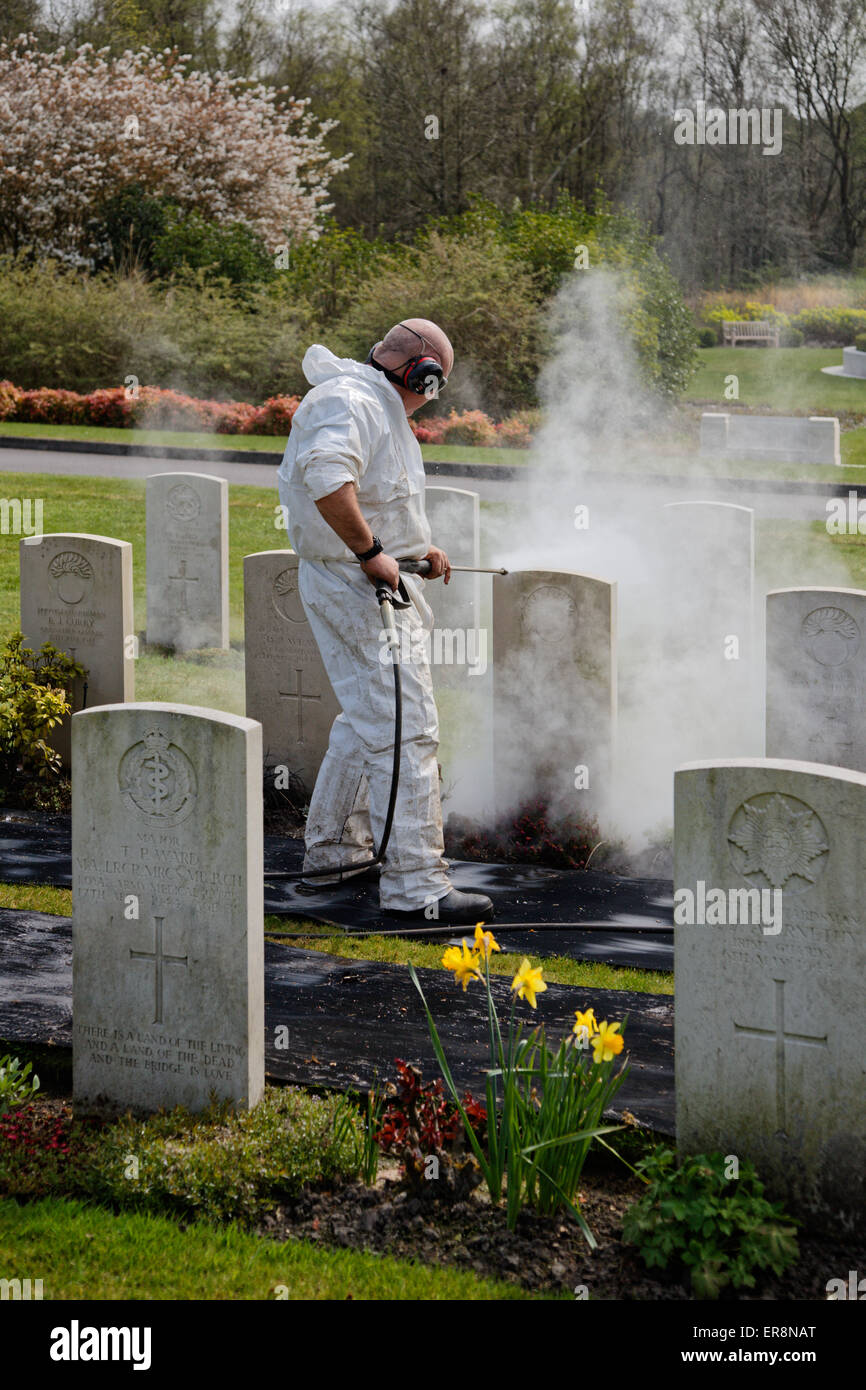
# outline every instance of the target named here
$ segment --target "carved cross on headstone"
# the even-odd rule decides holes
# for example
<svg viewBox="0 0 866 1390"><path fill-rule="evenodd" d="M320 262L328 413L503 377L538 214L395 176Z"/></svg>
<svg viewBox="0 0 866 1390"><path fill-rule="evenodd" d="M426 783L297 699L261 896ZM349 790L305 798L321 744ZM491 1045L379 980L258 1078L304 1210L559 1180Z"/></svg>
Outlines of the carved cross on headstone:
<svg viewBox="0 0 866 1390"><path fill-rule="evenodd" d="M302 691L302 679L303 673L301 669L296 669L297 683L297 692L279 692L281 698L297 700L297 739L298 743L304 743L303 728L303 700L321 701L321 694L307 694Z"/></svg>
<svg viewBox="0 0 866 1390"><path fill-rule="evenodd" d="M187 576L186 571L187 560L182 560L179 565L180 574L168 578L173 582L180 582L184 585L181 593L180 614L188 615L187 598L187 585L199 582L197 577Z"/></svg>
<svg viewBox="0 0 866 1390"><path fill-rule="evenodd" d="M135 959L153 960L155 968L155 1016L153 1022L157 1024L163 1024L163 967L165 963L179 963L188 968L188 958L165 954L163 950L163 917L154 916L155 930L154 952L143 952L130 949L130 958Z"/></svg>
<svg viewBox="0 0 866 1390"><path fill-rule="evenodd" d="M775 1042L777 1128L779 1133L786 1134L787 1106L786 1093L786 1045L793 1044L821 1047L827 1047L827 1034L822 1037L785 1031L784 1008L784 979L775 979L775 1027L770 1029L743 1026L734 1022L734 1032L744 1036L759 1037Z"/></svg>

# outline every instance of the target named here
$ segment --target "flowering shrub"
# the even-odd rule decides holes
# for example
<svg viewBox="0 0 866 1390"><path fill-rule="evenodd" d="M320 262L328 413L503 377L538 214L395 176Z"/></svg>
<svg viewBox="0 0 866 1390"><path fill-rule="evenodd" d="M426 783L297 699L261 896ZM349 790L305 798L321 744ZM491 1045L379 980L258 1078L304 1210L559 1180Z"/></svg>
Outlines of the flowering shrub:
<svg viewBox="0 0 866 1390"><path fill-rule="evenodd" d="M75 392L45 388L23 391L4 380L0 385L0 419L32 423L75 424L121 428L195 430L231 434L287 435L300 398L296 396L279 396L268 399L262 406L232 401L201 400L170 390L147 386L137 387L134 396L123 387L101 389L83 396Z"/></svg>
<svg viewBox="0 0 866 1390"><path fill-rule="evenodd" d="M184 59L176 52L129 51L115 57L86 43L73 52L41 53L28 38L0 45L0 228L7 247L26 245L76 264L86 264L107 250L99 213L109 198L132 183L218 225L237 221L258 233L269 247L317 236L319 216L327 210L328 182L348 161L331 158L323 142L335 122L316 123L303 100L281 103L282 92L221 73L187 72Z"/></svg>
<svg viewBox="0 0 866 1390"><path fill-rule="evenodd" d="M866 310L840 307L825 307L803 310L791 319L791 326L801 332L807 341L827 346L848 346L854 341L856 334L866 330Z"/></svg>
<svg viewBox="0 0 866 1390"><path fill-rule="evenodd" d="M459 415L452 411L446 424L443 434L443 442L447 444L461 444L487 446L494 446L498 443L497 430L489 416L478 410L471 410Z"/></svg>
<svg viewBox="0 0 866 1390"><path fill-rule="evenodd" d="M5 380L0 381L0 420L30 423L69 424L117 428L192 430L228 434L289 435L292 419L301 399L297 394L269 397L260 407L246 402L199 399L173 390L150 386L138 386L133 395L124 387L102 388L86 394L51 388L24 390ZM450 417L431 417L423 423L409 424L420 443L460 443L529 448L533 431L540 421L540 412L526 410L497 425L480 412L451 413Z"/></svg>

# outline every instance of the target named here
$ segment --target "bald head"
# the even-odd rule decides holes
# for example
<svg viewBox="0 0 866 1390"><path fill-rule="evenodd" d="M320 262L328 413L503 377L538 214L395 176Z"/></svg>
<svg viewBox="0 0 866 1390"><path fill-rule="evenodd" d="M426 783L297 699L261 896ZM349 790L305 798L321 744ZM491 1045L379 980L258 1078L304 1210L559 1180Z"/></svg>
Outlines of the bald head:
<svg viewBox="0 0 866 1390"><path fill-rule="evenodd" d="M377 358L382 364L392 370L403 364L409 358L420 355L431 355L439 361L446 377L450 376L454 361L454 351L446 334L432 321L421 318L409 318L391 328L374 350Z"/></svg>

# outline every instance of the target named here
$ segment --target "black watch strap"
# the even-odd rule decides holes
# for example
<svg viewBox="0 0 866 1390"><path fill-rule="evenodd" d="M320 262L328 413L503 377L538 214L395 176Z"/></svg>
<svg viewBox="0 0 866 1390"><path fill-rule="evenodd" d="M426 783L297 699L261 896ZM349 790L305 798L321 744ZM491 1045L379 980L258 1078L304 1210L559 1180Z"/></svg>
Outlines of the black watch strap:
<svg viewBox="0 0 866 1390"><path fill-rule="evenodd" d="M378 537L373 535L373 544L365 553L356 553L356 557L361 563L365 563L384 551L384 547Z"/></svg>

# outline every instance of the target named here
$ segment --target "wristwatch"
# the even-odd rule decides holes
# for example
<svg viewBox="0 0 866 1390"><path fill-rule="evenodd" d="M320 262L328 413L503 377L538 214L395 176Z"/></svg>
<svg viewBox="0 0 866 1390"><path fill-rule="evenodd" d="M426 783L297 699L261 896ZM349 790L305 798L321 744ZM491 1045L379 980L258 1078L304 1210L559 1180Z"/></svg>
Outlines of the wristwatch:
<svg viewBox="0 0 866 1390"><path fill-rule="evenodd" d="M375 557L377 555L383 552L384 546L378 537L373 535L373 544L366 552L360 553L356 553L356 558L363 564Z"/></svg>

